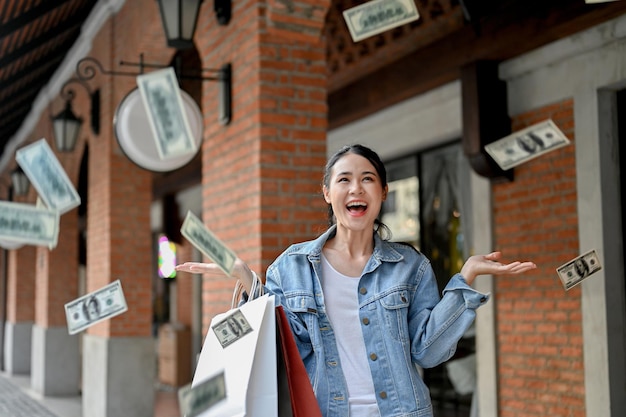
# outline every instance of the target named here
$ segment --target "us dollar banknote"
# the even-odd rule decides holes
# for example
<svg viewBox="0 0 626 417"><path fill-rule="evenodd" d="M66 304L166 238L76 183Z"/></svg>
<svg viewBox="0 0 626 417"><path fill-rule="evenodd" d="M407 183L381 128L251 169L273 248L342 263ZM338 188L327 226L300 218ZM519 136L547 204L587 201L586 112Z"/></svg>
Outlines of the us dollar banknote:
<svg viewBox="0 0 626 417"><path fill-rule="evenodd" d="M556 125L552 120L547 120L514 133L485 146L486 151L500 167L503 170L507 170L552 151L570 144L569 140Z"/></svg>
<svg viewBox="0 0 626 417"><path fill-rule="evenodd" d="M212 326L212 328L223 349L224 348L240 339L240 338L249 333L253 330L243 313L239 310L234 310L232 314L229 315L224 319Z"/></svg>
<svg viewBox="0 0 626 417"><path fill-rule="evenodd" d="M415 4L414 0L373 0L352 8L343 11L343 15L352 38L354 42L356 42L415 20L419 19L419 14Z"/></svg>
<svg viewBox="0 0 626 417"><path fill-rule="evenodd" d="M600 262L595 250L591 250L573 259L557 268L557 272L564 288L568 290L575 286L594 273L602 269Z"/></svg>
<svg viewBox="0 0 626 417"><path fill-rule="evenodd" d="M64 305L69 335L75 334L97 323L111 318L121 314L128 310L127 304L124 296L120 280L117 280L93 292L84 295Z"/></svg>
<svg viewBox="0 0 626 417"><path fill-rule="evenodd" d="M231 250L205 226L201 220L189 210L181 228L181 234L196 248L202 253L216 263L227 275L231 274L236 258L236 254Z"/></svg>
<svg viewBox="0 0 626 417"><path fill-rule="evenodd" d="M0 248L1 248L9 250L13 250L21 248L24 244L19 242L15 242L10 240L0 239Z"/></svg>
<svg viewBox="0 0 626 417"><path fill-rule="evenodd" d="M197 152L197 147L187 117L175 72L171 66L154 72L137 76L137 83L143 101L159 155L162 160Z"/></svg>
<svg viewBox="0 0 626 417"><path fill-rule="evenodd" d="M59 211L62 214L80 205L81 201L80 197L59 161L45 139L41 139L16 151L16 160L35 188L47 208Z"/></svg>
<svg viewBox="0 0 626 417"><path fill-rule="evenodd" d="M208 410L214 405L226 397L226 389L224 372L221 372L216 375L193 386L189 383L178 390L179 408L182 417L195 417Z"/></svg>
<svg viewBox="0 0 626 417"><path fill-rule="evenodd" d="M59 212L55 210L51 210L47 208L40 208L30 204L0 201L0 238L4 241L39 246L46 246L50 248L56 247L58 239L59 229Z"/></svg>

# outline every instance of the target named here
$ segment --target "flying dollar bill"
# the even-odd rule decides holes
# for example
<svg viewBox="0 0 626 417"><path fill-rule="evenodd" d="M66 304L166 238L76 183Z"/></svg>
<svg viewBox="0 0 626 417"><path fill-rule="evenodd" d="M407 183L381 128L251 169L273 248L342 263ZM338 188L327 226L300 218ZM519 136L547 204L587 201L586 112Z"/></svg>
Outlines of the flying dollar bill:
<svg viewBox="0 0 626 417"><path fill-rule="evenodd" d="M226 389L224 372L222 372L192 387L192 384L187 384L178 390L179 407L181 416L188 417L194 417L209 409L220 401L226 398Z"/></svg>
<svg viewBox="0 0 626 417"><path fill-rule="evenodd" d="M222 242L205 226L201 220L189 210L181 228L182 235L195 247L206 256L214 261L227 275L231 274L236 258L236 254L231 250Z"/></svg>
<svg viewBox="0 0 626 417"><path fill-rule="evenodd" d="M50 210L46 208L40 208L30 204L12 202L0 201L0 238L4 241L39 246L48 246L50 249L56 247L59 233L59 212L55 210Z"/></svg>
<svg viewBox="0 0 626 417"><path fill-rule="evenodd" d="M21 248L24 244L19 242L9 241L11 240L0 239L0 248L6 249L9 250L13 250Z"/></svg>
<svg viewBox="0 0 626 417"><path fill-rule="evenodd" d="M554 123L553 121L549 119L545 121L516 132L485 146L486 151L503 170L507 170L544 154L565 146L569 145L570 141L566 137Z"/></svg>
<svg viewBox="0 0 626 417"><path fill-rule="evenodd" d="M353 41L356 42L415 20L419 19L419 14L415 4L414 0L373 0L352 8L343 11L343 15Z"/></svg>
<svg viewBox="0 0 626 417"><path fill-rule="evenodd" d="M568 290L575 286L594 273L602 269L602 268L595 250L591 250L557 268L557 272L564 288Z"/></svg>
<svg viewBox="0 0 626 417"><path fill-rule="evenodd" d="M150 73L137 76L137 83L153 134L160 159L167 159L197 152L197 147L187 117L175 72L171 66L167 68Z"/></svg>
<svg viewBox="0 0 626 417"><path fill-rule="evenodd" d="M59 211L62 214L80 205L81 199L65 171L45 139L41 139L33 143L17 150L15 159L37 191L47 208Z"/></svg>
<svg viewBox="0 0 626 417"><path fill-rule="evenodd" d="M80 297L64 305L69 335L75 334L95 324L104 320L109 319L123 313L128 310L127 304L124 296L120 280L116 280L98 290Z"/></svg>
<svg viewBox="0 0 626 417"><path fill-rule="evenodd" d="M253 330L246 318L240 310L234 310L234 312L224 319L212 326L212 328L218 340L222 346L224 348L240 339L240 338L249 333Z"/></svg>

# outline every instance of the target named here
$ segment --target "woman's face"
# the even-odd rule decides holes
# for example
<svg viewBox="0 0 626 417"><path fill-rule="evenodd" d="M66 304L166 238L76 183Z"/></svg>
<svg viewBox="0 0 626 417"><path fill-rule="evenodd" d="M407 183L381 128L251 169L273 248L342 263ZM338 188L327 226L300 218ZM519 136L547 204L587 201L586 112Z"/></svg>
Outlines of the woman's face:
<svg viewBox="0 0 626 417"><path fill-rule="evenodd" d="M387 188L383 186L374 166L365 158L357 154L349 153L339 159L333 167L328 185L323 188L325 199L327 203L331 204L335 215L338 227L343 226L352 230L371 230L380 211L382 203L386 199Z"/></svg>

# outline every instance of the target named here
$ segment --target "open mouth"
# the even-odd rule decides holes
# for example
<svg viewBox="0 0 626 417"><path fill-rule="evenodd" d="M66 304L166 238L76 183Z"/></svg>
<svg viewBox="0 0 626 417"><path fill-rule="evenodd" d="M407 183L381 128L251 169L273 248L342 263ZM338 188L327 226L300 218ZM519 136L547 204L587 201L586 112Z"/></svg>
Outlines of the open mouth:
<svg viewBox="0 0 626 417"><path fill-rule="evenodd" d="M366 211L367 209L367 205L365 202L359 201L354 201L356 202L351 202L347 204L347 210L352 213L362 213Z"/></svg>

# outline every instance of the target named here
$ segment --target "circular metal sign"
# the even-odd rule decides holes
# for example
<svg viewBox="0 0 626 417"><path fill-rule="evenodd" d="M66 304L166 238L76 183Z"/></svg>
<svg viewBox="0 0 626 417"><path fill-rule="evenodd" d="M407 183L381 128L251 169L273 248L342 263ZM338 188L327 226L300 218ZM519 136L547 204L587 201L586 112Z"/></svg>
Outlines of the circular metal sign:
<svg viewBox="0 0 626 417"><path fill-rule="evenodd" d="M134 88L120 103L113 119L115 134L121 149L128 158L140 167L150 171L163 172L171 171L179 168L191 161L197 152L181 155L166 159L160 159L154 135L150 126L147 113L138 88ZM193 137L196 142L196 149L200 148L203 133L202 114L197 104L189 94L181 90L181 97Z"/></svg>

